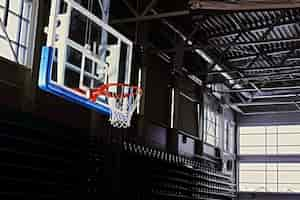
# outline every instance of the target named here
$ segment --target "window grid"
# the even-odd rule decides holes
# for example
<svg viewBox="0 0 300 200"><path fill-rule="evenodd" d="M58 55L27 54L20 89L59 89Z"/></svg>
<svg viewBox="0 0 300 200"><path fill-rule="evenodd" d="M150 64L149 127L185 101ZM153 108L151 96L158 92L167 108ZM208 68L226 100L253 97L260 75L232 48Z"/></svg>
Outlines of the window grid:
<svg viewBox="0 0 300 200"><path fill-rule="evenodd" d="M217 117L216 115L209 106L206 105L204 111L204 128L205 142L211 145L216 146L217 142L217 133L216 135L217 129Z"/></svg>
<svg viewBox="0 0 300 200"><path fill-rule="evenodd" d="M251 162L251 158L246 156L250 154L257 155L283 155L287 154L291 157L300 155L300 125L295 125L291 126L287 126L243 127L240 128L240 154L244 155L244 159L247 159L247 163L240 163L239 178L239 191L264 192L273 192L296 193L300 193L300 163L296 161L292 163L285 163L281 162L277 163L268 163L268 156L265 157L265 163L255 163L255 161Z"/></svg>
<svg viewBox="0 0 300 200"><path fill-rule="evenodd" d="M8 14L11 14L17 17L18 17L24 21L28 23L31 21L29 19L24 17L23 14L21 17L19 14L12 10L8 10ZM6 7L0 4L0 9L1 9L5 10L6 8Z"/></svg>
<svg viewBox="0 0 300 200"><path fill-rule="evenodd" d="M271 155L296 154L300 154L300 132L298 132L299 126L295 126L295 128L293 131L292 126L288 126L289 131L285 131L283 127L277 126L273 126L271 127L264 127L264 133L260 129L256 132L252 131L253 132L246 132L240 131L240 154L243 155L251 154L264 155L264 154ZM268 129L272 129L272 132L269 132Z"/></svg>
<svg viewBox="0 0 300 200"><path fill-rule="evenodd" d="M225 125L224 129L225 127L224 134L224 151L231 153L234 153L234 141L235 143L234 137L234 133L235 129L234 128L234 124L230 121L225 121Z"/></svg>
<svg viewBox="0 0 300 200"><path fill-rule="evenodd" d="M0 34L0 42L6 46L1 49L4 51L0 51L0 55L8 59L19 62L18 63L26 65L28 61L27 55L29 55L28 48L29 43L28 38L30 30L31 21L30 19L32 11L32 2L23 0L13 1L8 0L0 2L0 11L3 10L3 15L0 17L2 21L6 26L6 31L8 32L9 38L6 38L5 34ZM13 55L12 50L7 46L8 40L12 44L16 57L16 59ZM14 21L14 23L11 22ZM3 30L0 31L3 32Z"/></svg>
<svg viewBox="0 0 300 200"><path fill-rule="evenodd" d="M240 174L241 174L239 183L240 185L240 191L263 192L281 192L300 193L300 167L299 163L294 164L290 163L256 163L246 164L242 163L240 166ZM299 168L299 170L283 169L280 168L284 168L284 164L286 166L290 165L291 166L295 166ZM255 167L262 166L260 169L248 169L246 168L252 165ZM261 179L257 176L264 177ZM272 167L274 169L268 169ZM242 179L248 179L246 181ZM269 175L276 175L272 176Z"/></svg>

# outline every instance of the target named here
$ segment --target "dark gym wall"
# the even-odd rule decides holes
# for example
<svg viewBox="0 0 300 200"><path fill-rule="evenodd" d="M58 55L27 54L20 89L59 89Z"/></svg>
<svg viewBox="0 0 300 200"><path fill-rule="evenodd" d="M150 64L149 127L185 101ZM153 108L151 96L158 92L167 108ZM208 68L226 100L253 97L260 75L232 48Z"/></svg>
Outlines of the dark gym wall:
<svg viewBox="0 0 300 200"><path fill-rule="evenodd" d="M0 199L21 199L25 197L33 199L54 199L84 197L83 195L86 190L86 168L85 164L87 160L87 141L86 133L79 129L73 129L52 122L45 119L37 118L28 113L15 112L11 110L1 107L0 126L0 154L1 158L0 169L0 181L4 183L0 190Z"/></svg>
<svg viewBox="0 0 300 200"><path fill-rule="evenodd" d="M154 55L150 55L152 56L148 59L152 63L147 63L146 75L145 79L146 79L145 89L144 96L145 94L144 115L145 119L164 126L169 127L170 123L170 92L171 76L170 71L171 73L171 68L170 64L164 63L161 59Z"/></svg>
<svg viewBox="0 0 300 200"><path fill-rule="evenodd" d="M175 112L174 127L179 130L185 132L185 133L200 139L200 118L199 114L201 113L202 103L201 104L202 97L200 87L187 78L177 77L175 85ZM199 113L197 112L199 108Z"/></svg>

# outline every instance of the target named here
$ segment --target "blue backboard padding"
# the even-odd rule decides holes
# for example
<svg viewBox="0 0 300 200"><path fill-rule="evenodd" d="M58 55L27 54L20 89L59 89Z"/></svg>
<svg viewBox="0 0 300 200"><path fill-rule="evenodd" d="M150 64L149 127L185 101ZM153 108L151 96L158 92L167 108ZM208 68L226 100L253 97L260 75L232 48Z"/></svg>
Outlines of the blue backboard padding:
<svg viewBox="0 0 300 200"><path fill-rule="evenodd" d="M40 67L38 84L41 89L47 92L51 93L55 95L63 98L74 103L77 103L87 108L95 110L103 114L109 115L111 111L110 110L109 108L103 105L97 104L75 93L73 93L58 85L51 83L51 76L50 78L51 72L51 68L53 63L54 49L51 47L43 47L42 52Z"/></svg>

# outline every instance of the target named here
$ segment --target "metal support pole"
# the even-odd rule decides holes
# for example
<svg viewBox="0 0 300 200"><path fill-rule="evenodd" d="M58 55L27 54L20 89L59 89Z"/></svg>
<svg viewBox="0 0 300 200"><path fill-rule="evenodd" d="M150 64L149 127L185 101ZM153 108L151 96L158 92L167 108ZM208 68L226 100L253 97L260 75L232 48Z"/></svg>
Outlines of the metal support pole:
<svg viewBox="0 0 300 200"><path fill-rule="evenodd" d="M108 35L106 30L102 29L101 38L101 42L99 52L101 61L105 61L106 54L106 50L108 39ZM103 6L103 14L102 18L105 23L108 23L109 19L110 2L110 0L103 0L102 4Z"/></svg>
<svg viewBox="0 0 300 200"><path fill-rule="evenodd" d="M189 10L184 10L183 11L179 11L164 13L144 16L134 17L135 18L120 19L114 20L110 23L112 24L129 23L137 22L142 21L146 21L158 19L173 17L177 17L191 14Z"/></svg>
<svg viewBox="0 0 300 200"><path fill-rule="evenodd" d="M104 127L100 127L99 125L99 121L103 120L99 115L97 112L93 111L91 113L90 130L90 134L93 136L99 136L99 129L102 130L105 126ZM97 46L101 61L103 61L105 58L106 54L107 36L108 35L107 32L103 29L102 28L101 37L101 44L98 46ZM98 0L100 7L102 15L102 20L106 23L108 22L109 18L110 0L106 0L100 1L102 0ZM111 131L107 131L107 132L104 137L105 137L106 140L108 140L110 132ZM108 143L111 141L107 141Z"/></svg>
<svg viewBox="0 0 300 200"><path fill-rule="evenodd" d="M103 21L107 23L108 23L109 18L110 4L110 0L103 0Z"/></svg>
<svg viewBox="0 0 300 200"><path fill-rule="evenodd" d="M137 17L140 15L138 13L127 0L122 0L122 1L127 7L134 16Z"/></svg>
<svg viewBox="0 0 300 200"><path fill-rule="evenodd" d="M60 0L52 0L51 3L50 15L48 29L47 46L49 47L54 46L55 41L56 29L56 18L59 12L60 4Z"/></svg>
<svg viewBox="0 0 300 200"><path fill-rule="evenodd" d="M152 0L147 6L143 12L142 12L141 16L145 16L155 5L158 1L159 0Z"/></svg>

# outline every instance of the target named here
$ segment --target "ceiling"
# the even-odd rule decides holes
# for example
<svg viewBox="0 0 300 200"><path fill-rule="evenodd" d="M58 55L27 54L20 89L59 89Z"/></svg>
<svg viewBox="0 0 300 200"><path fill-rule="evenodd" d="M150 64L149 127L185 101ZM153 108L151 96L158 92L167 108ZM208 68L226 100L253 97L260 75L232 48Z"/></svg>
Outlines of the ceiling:
<svg viewBox="0 0 300 200"><path fill-rule="evenodd" d="M196 57L201 57L209 63L205 71L199 65L195 70L191 70L195 75L203 80L206 85L223 84L227 86L214 92L231 95L230 106L244 115L286 112L300 112L300 6L298 1L287 2L283 0L263 1L254 0L228 1L211 1L193 0L184 3L179 0L170 1L145 0L141 1L133 0L120 0L119 4L111 6L119 9L122 8L122 12L114 12L111 23L115 25L130 26L141 24L146 22L156 28L152 37L152 43L158 53L171 61L183 49L186 55L192 55ZM181 66L185 67L189 61L182 61Z"/></svg>

